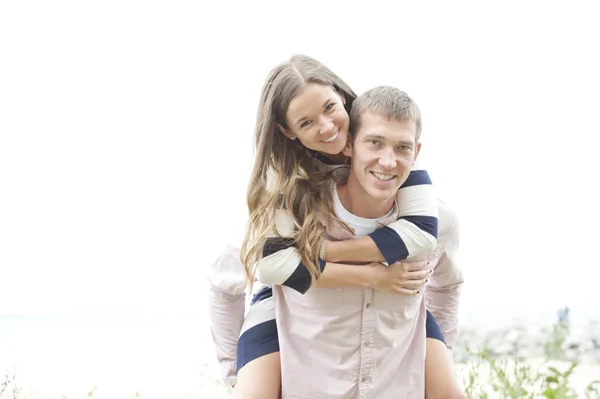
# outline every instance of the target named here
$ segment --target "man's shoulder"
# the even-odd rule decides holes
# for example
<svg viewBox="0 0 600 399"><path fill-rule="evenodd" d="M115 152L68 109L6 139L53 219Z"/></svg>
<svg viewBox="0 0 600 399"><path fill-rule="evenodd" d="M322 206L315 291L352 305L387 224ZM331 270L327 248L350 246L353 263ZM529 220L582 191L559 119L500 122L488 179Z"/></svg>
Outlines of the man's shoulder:
<svg viewBox="0 0 600 399"><path fill-rule="evenodd" d="M439 198L437 199L438 205L438 239L442 239L454 234L459 231L459 222L458 215L455 210L450 207L446 202Z"/></svg>

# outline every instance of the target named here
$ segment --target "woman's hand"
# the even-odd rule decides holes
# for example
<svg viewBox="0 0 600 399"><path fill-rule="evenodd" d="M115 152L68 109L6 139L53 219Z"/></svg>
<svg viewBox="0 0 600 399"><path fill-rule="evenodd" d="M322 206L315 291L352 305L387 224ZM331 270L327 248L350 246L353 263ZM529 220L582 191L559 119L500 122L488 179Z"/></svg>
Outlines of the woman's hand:
<svg viewBox="0 0 600 399"><path fill-rule="evenodd" d="M428 281L429 276L433 270L429 266L430 261L414 261L412 262L397 262L389 266L386 266L380 263L372 263L368 265L372 268L373 274L371 288L375 289L403 295L414 295L418 294Z"/></svg>

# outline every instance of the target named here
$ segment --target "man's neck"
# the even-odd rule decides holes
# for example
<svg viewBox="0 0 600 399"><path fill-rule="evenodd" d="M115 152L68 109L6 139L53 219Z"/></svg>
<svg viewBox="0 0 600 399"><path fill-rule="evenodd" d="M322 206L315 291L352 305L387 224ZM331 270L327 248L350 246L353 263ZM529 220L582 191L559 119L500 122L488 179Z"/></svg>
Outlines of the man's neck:
<svg viewBox="0 0 600 399"><path fill-rule="evenodd" d="M337 187L338 196L342 204L347 211L358 217L372 219L382 218L388 214L394 205L395 198L392 198L386 201L378 201L374 199L365 192L357 181L351 177L350 175L346 184L338 184Z"/></svg>

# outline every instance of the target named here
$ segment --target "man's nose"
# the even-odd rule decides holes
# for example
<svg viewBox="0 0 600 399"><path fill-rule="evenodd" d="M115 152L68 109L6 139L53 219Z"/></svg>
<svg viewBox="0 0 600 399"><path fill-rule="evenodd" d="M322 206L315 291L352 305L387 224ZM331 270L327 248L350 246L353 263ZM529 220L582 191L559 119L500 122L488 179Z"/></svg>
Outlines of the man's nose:
<svg viewBox="0 0 600 399"><path fill-rule="evenodd" d="M397 164L396 157L394 153L393 149L389 148L388 149L384 149L379 160L379 165L384 168L387 169L391 169L395 168Z"/></svg>

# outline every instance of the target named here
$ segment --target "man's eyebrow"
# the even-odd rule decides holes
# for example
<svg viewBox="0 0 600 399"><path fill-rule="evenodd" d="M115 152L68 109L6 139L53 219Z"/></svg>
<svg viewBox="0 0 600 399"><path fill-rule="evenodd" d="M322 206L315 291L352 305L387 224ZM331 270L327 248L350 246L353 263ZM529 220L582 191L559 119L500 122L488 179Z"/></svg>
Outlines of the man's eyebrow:
<svg viewBox="0 0 600 399"><path fill-rule="evenodd" d="M365 139L374 139L385 140L385 137L382 135L375 133L370 133L372 134L367 134L365 137Z"/></svg>
<svg viewBox="0 0 600 399"><path fill-rule="evenodd" d="M305 120L306 120L309 118L305 116L300 118L299 118L294 125L294 126L297 125ZM325 108L328 104L329 103L334 99L332 98L328 98L330 99L326 100L322 106L322 108Z"/></svg>

